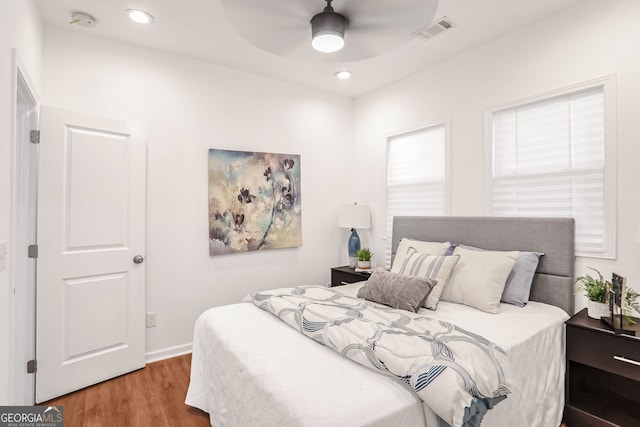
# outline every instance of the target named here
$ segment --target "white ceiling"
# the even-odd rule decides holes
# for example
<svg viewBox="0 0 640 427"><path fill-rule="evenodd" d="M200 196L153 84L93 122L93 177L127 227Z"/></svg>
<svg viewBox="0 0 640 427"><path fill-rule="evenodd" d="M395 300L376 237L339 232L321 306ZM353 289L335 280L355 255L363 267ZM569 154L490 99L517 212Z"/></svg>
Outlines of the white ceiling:
<svg viewBox="0 0 640 427"><path fill-rule="evenodd" d="M222 0L36 0L44 22L48 24L105 37L141 46L288 81L350 97L356 97L456 55L579 3L584 0L440 0L435 18L446 16L455 24L454 28L426 41L415 39L402 47L373 58L352 62L314 62L277 56L252 45L235 32L225 18ZM142 26L129 21L124 14L125 9L138 8L148 11L156 19L152 25ZM96 19L97 25L92 29L69 24L71 13L78 11L88 13ZM354 76L347 80L338 80L333 73L346 69L352 71ZM319 2L320 9L325 5L324 0L270 0L278 2L310 1ZM388 0L390 9L404 0ZM333 5L338 12L338 0Z"/></svg>

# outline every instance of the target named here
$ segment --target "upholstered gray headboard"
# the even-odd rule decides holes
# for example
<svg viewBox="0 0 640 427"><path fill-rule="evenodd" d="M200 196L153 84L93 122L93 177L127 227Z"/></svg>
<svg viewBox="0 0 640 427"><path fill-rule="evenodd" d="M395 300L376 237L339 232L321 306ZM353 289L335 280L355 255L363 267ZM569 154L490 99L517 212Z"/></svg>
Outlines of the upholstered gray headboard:
<svg viewBox="0 0 640 427"><path fill-rule="evenodd" d="M530 300L547 303L561 308L573 316L574 310L575 222L573 218L524 218L502 217L410 217L394 217L392 252L394 256L400 239L404 237L419 240L458 243L493 250L514 250L540 252L545 254L540 260L531 291Z"/></svg>

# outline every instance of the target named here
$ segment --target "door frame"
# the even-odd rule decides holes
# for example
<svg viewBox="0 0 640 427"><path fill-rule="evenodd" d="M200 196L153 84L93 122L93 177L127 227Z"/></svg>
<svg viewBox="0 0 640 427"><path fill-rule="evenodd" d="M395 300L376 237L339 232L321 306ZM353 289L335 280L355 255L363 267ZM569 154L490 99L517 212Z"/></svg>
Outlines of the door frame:
<svg viewBox="0 0 640 427"><path fill-rule="evenodd" d="M38 129L39 103L39 97L28 71L15 48L11 52L12 68L11 95L12 93L10 128L12 144L10 144L11 174L10 219L12 226L10 233L9 251L10 255L9 269L11 300L9 319L11 338L9 345L10 351L10 370L11 374L9 379L11 400L13 405L33 405L35 401L35 375L25 375L26 366L21 366L25 356L35 359L36 284L35 279L32 284L33 288L18 291L19 271L29 267L25 253L23 257L17 253L17 249L20 245L16 238L26 235L25 223L18 218L18 204L22 198L29 195L29 190L20 184L18 171L24 167L28 167L29 161L34 159L26 157L19 159L18 146L26 141L19 140L17 121L19 92L24 89L32 104L35 109L35 125L34 129ZM36 187L35 204L32 208L37 210L37 166L36 168ZM33 272L35 276L35 263L32 263ZM38 160L36 156L36 165Z"/></svg>

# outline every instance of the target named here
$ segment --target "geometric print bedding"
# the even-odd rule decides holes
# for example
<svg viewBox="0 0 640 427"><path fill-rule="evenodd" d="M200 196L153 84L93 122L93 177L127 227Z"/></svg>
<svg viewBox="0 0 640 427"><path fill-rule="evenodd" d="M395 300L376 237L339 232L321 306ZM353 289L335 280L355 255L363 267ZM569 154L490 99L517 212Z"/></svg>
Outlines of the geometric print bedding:
<svg viewBox="0 0 640 427"><path fill-rule="evenodd" d="M361 299L348 297L331 288L315 286L299 286L252 293L250 297L256 306L276 316L296 330L359 364L403 381L439 416L453 427L477 427L488 410L505 398L513 389L511 369L508 357L500 347L480 336L464 330L450 323L435 320L423 315L393 308Z"/></svg>

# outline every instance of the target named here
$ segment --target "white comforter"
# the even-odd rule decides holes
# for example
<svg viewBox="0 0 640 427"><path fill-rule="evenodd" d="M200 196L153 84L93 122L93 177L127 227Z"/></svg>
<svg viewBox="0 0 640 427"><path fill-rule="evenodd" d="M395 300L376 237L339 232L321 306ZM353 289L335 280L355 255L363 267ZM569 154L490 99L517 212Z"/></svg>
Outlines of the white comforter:
<svg viewBox="0 0 640 427"><path fill-rule="evenodd" d="M433 414L405 384L355 364L285 325L278 319L250 304L237 304L208 310L197 321L194 336L191 382L185 403L209 412L213 426L422 426L446 425ZM425 315L450 322L470 331L480 334L499 345L509 354L519 387L508 399L489 412L482 423L482 427L526 426L543 427L559 425L563 406L564 358L564 320L569 317L559 308L532 302L523 308L502 304L498 315L487 314L466 306L441 302L436 312L424 310ZM355 295L359 286L355 284L338 288L346 295Z"/></svg>
<svg viewBox="0 0 640 427"><path fill-rule="evenodd" d="M458 328L450 322L438 321L423 315L344 295L336 289L318 286L303 286L258 292L250 295L255 305L277 317L294 329L356 362L378 372L393 376L407 383L434 412L454 427L477 427L489 408L505 399L512 390L510 362L505 352L493 343L477 335Z"/></svg>

